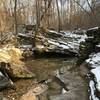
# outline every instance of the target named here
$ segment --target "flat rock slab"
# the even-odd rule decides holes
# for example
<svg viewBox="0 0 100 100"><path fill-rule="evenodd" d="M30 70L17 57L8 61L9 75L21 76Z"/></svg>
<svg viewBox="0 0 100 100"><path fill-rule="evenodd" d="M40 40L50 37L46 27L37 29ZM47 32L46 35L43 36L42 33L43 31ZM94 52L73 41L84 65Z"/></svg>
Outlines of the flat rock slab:
<svg viewBox="0 0 100 100"><path fill-rule="evenodd" d="M4 76L2 72L0 72L0 90L2 90L6 88L12 88L13 87L13 83L8 77Z"/></svg>
<svg viewBox="0 0 100 100"><path fill-rule="evenodd" d="M46 85L42 84L37 84L36 87L32 87L27 93L22 96L20 100L38 100L37 96L45 92L48 88Z"/></svg>
<svg viewBox="0 0 100 100"><path fill-rule="evenodd" d="M31 92L28 92L28 93L22 96L20 100L37 100L36 96Z"/></svg>

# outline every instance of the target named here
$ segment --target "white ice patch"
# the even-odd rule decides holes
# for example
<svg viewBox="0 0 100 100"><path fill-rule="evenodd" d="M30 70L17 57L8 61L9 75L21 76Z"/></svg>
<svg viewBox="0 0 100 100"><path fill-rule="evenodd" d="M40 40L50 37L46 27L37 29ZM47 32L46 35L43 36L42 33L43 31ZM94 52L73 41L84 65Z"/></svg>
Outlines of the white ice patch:
<svg viewBox="0 0 100 100"><path fill-rule="evenodd" d="M88 29L88 30L92 30L99 29L99 27L96 27L92 28Z"/></svg>
<svg viewBox="0 0 100 100"><path fill-rule="evenodd" d="M62 92L62 94L68 93L67 92L63 87Z"/></svg>
<svg viewBox="0 0 100 100"><path fill-rule="evenodd" d="M98 47L100 47L100 44L97 44L99 45L95 45Z"/></svg>
<svg viewBox="0 0 100 100"><path fill-rule="evenodd" d="M0 76L5 76L1 73L3 72L0 72Z"/></svg>

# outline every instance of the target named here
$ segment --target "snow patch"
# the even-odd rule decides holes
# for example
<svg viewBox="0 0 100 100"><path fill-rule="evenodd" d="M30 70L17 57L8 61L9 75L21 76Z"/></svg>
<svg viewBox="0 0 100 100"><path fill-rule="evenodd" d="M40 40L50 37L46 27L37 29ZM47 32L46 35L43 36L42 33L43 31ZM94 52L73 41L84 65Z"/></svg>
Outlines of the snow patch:
<svg viewBox="0 0 100 100"><path fill-rule="evenodd" d="M89 56L89 59L86 60L86 61L90 66L92 68L90 71L94 75L94 78L93 81L90 81L90 88L91 88L91 97L93 98L89 100L99 100L97 97L94 96L95 91L98 90L100 92L100 52L92 54ZM97 85L95 86L95 84ZM95 88L96 87L96 88Z"/></svg>
<svg viewBox="0 0 100 100"><path fill-rule="evenodd" d="M96 86L96 87L98 90L99 92L100 90L100 67L96 67L96 68L91 70L91 72L95 75L95 79L97 83Z"/></svg>
<svg viewBox="0 0 100 100"><path fill-rule="evenodd" d="M91 91L90 100L99 100L95 95L95 89L96 91L95 86L95 85L94 81L91 80L89 84L90 89Z"/></svg>
<svg viewBox="0 0 100 100"><path fill-rule="evenodd" d="M88 57L90 58L85 61L92 66L89 67L95 68L100 66L100 51L99 53L93 54L92 54Z"/></svg>

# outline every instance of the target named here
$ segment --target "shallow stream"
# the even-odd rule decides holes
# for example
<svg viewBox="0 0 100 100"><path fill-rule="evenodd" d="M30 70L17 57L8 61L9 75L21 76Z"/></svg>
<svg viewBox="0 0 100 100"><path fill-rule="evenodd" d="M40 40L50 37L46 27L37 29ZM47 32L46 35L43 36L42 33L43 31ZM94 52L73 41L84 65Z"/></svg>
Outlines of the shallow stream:
<svg viewBox="0 0 100 100"><path fill-rule="evenodd" d="M32 59L25 62L29 70L37 76L33 79L21 79L14 82L16 87L16 89L14 90L8 89L10 90L4 90L4 91L0 93L1 95L2 96L8 98L8 100L19 100L21 96L25 93L26 93L33 85L34 87L37 82L42 83L42 82L45 83L49 80L48 84L47 82L48 88L48 90L44 93L40 95L39 94L39 99L42 100L88 100L88 88L86 80L79 74L77 70L76 71L72 70L75 66L75 65L77 58L73 58L69 57L65 58L60 58L56 57L58 58L46 58Z"/></svg>

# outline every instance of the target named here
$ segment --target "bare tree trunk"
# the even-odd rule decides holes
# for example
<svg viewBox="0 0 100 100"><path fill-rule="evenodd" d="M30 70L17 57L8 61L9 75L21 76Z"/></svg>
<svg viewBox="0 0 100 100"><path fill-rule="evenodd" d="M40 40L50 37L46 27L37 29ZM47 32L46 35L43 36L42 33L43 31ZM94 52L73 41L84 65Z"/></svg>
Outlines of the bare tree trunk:
<svg viewBox="0 0 100 100"><path fill-rule="evenodd" d="M46 15L48 10L51 6L52 0L48 0L48 5L45 9L45 13L42 14L40 18L41 22L42 20Z"/></svg>
<svg viewBox="0 0 100 100"><path fill-rule="evenodd" d="M58 4L58 0L56 0L56 3L58 15L58 32L60 32L60 13Z"/></svg>
<svg viewBox="0 0 100 100"><path fill-rule="evenodd" d="M90 5L89 0L87 0L88 5L92 13L92 14L91 18L92 16L95 24L96 26L97 20L97 19L94 11L91 4Z"/></svg>
<svg viewBox="0 0 100 100"><path fill-rule="evenodd" d="M15 0L15 2L14 13L15 25L15 29L14 27L15 33L16 36L18 32L17 27L17 10L16 12L17 8L17 0Z"/></svg>
<svg viewBox="0 0 100 100"><path fill-rule="evenodd" d="M39 5L38 0L35 0L36 4L36 30L38 30L39 24L39 13L38 6L39 6L38 3Z"/></svg>
<svg viewBox="0 0 100 100"><path fill-rule="evenodd" d="M61 8L61 18L60 23L61 25L60 26L61 31L63 27L63 9L64 11L63 6L63 0L60 0Z"/></svg>
<svg viewBox="0 0 100 100"><path fill-rule="evenodd" d="M73 8L72 0L70 0L70 30L72 27L72 14L73 10L72 12Z"/></svg>

